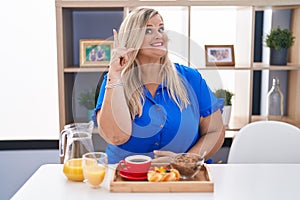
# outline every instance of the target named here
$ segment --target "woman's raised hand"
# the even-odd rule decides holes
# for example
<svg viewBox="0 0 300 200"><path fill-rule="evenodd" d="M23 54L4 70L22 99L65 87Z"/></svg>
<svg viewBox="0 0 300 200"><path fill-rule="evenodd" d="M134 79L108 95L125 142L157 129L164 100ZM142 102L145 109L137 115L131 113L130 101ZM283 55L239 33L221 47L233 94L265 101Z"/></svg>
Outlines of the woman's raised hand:
<svg viewBox="0 0 300 200"><path fill-rule="evenodd" d="M112 54L110 62L110 67L109 71L110 75L114 77L115 78L119 78L121 77L121 73L125 66L125 65L128 61L128 54L134 50L135 49L131 48L128 49L125 47L120 46L118 38L118 34L116 30L114 29L113 28L114 42L114 49L112 50Z"/></svg>

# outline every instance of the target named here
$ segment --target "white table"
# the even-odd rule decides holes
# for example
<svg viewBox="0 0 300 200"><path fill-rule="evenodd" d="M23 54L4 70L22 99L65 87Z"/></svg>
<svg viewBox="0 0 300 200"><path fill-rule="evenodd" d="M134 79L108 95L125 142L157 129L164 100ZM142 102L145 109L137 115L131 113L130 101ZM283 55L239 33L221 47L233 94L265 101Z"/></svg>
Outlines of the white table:
<svg viewBox="0 0 300 200"><path fill-rule="evenodd" d="M61 164L48 164L40 167L36 172L22 187L13 197L12 200L38 200L42 199L69 200L83 199L96 200L114 200L118 199L123 200L160 200L164 199L171 200L177 200L181 199L188 200L249 200L293 200L300 199L300 164L214 164L208 165L214 182L214 193L111 193L109 190L109 184L112 170L109 170L109 173L100 189L92 189L86 183L68 181L63 173Z"/></svg>

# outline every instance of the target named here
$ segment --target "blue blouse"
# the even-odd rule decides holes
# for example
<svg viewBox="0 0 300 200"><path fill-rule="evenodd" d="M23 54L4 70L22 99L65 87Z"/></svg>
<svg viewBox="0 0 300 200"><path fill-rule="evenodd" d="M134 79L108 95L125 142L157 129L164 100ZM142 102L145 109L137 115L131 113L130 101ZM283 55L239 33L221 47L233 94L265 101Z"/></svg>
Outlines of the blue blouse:
<svg viewBox="0 0 300 200"><path fill-rule="evenodd" d="M108 155L109 163L116 163L123 159L127 156L137 154L143 154L153 157L153 150L169 150L177 153L186 152L198 141L201 135L198 133L198 129L200 117L205 117L211 114L220 108L221 106L218 102L218 100L209 88L199 72L195 69L175 63L174 64L181 79L188 93L190 104L181 111L175 103L169 96L166 86L159 85L153 98L146 87L144 87L145 99L142 116L136 116L132 122L132 134L129 140L125 143L121 145L114 145L108 144L106 151ZM101 108L105 91L105 87L107 80L107 76L105 76L101 87L95 111L95 113Z"/></svg>

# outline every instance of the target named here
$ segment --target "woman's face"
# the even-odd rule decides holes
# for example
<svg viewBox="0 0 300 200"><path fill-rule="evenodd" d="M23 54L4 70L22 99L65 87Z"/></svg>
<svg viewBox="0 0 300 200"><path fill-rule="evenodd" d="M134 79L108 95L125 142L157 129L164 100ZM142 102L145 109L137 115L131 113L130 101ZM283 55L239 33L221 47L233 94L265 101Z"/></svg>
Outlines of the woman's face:
<svg viewBox="0 0 300 200"><path fill-rule="evenodd" d="M160 16L158 14L149 19L149 20L146 27L144 39L142 46L139 52L137 57L140 63L143 64L151 62L152 63L159 63L161 57L165 56L165 55L167 51L167 42L168 38L166 33L165 32L164 28L164 24Z"/></svg>

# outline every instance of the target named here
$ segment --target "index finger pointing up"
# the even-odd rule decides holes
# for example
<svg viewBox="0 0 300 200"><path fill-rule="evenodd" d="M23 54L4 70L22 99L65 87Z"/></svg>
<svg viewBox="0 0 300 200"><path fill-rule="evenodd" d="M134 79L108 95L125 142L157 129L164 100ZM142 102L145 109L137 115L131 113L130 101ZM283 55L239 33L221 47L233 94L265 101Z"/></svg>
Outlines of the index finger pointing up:
<svg viewBox="0 0 300 200"><path fill-rule="evenodd" d="M114 42L114 46L115 48L119 46L118 35L117 31L114 29L113 28Z"/></svg>

